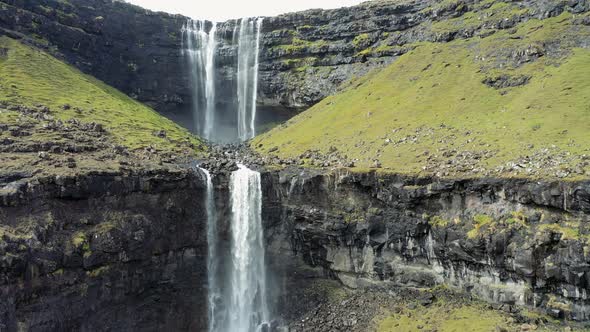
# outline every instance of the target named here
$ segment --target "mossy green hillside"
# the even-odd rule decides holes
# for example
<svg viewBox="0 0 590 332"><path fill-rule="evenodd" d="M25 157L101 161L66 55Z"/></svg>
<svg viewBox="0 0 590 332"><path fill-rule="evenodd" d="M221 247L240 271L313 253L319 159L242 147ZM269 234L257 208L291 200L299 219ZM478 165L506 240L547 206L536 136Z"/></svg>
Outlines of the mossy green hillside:
<svg viewBox="0 0 590 332"><path fill-rule="evenodd" d="M551 149L565 156L544 173L544 167L539 167L537 176L554 176L556 168L578 166L589 170L579 157L590 152L590 50L575 47L581 38L590 39L590 27L576 24L574 15L566 13L550 19L529 21L519 26L516 31L500 31L486 38L475 38L444 43L418 43L414 49L385 69L349 82L339 94L329 97L286 123L254 139L251 145L261 153L272 151L282 157L297 157L310 149L326 153L333 147L350 159L356 159L356 166L362 168L372 167L376 158L383 167L398 173L432 173L447 163L459 160L460 152L469 152L476 156L468 164L476 169L501 172L503 165L534 155L541 149ZM502 77L529 77L527 82L516 86L496 87L485 84L486 80Z"/></svg>
<svg viewBox="0 0 590 332"><path fill-rule="evenodd" d="M82 122L96 122L102 124L116 142L133 150L151 146L157 149L172 152L193 154L203 150L203 144L186 130L147 107L118 91L39 50L25 45L8 37L0 37L0 92L0 101L12 104L31 106L41 104L49 107L54 117L63 120L75 118ZM10 124L18 120L18 114L11 112L0 112L0 122ZM167 135L155 135L161 131L165 131Z"/></svg>

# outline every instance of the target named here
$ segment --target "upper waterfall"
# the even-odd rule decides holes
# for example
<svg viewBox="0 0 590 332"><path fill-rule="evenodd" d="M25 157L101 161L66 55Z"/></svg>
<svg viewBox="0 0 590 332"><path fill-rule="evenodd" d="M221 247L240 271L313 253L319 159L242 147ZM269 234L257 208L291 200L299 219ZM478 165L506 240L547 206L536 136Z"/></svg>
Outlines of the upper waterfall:
<svg viewBox="0 0 590 332"><path fill-rule="evenodd" d="M217 24L213 23L207 32L207 21L196 21L189 19L182 28L182 40L183 44L182 51L187 58L189 63L191 83L193 86L193 113L194 127L197 134L206 139L211 140L215 140L214 134L215 122L215 66L216 38Z"/></svg>
<svg viewBox="0 0 590 332"><path fill-rule="evenodd" d="M263 18L244 18L233 22L233 32L230 43L234 51L233 72L231 79L233 84L225 85L218 82L219 69L217 57L219 52L218 46L224 42L225 32L228 27L225 23L218 30L218 24L205 21L196 21L189 19L182 28L182 53L186 58L192 86L194 132L202 137L214 142L226 142L243 141L256 136L256 123L260 45Z"/></svg>
<svg viewBox="0 0 590 332"><path fill-rule="evenodd" d="M238 123L238 138L243 141L254 137L256 134L255 121L256 123L256 107L258 76L260 35L263 18L256 19L241 19L238 41L238 86L237 90L238 104L239 109L237 113Z"/></svg>

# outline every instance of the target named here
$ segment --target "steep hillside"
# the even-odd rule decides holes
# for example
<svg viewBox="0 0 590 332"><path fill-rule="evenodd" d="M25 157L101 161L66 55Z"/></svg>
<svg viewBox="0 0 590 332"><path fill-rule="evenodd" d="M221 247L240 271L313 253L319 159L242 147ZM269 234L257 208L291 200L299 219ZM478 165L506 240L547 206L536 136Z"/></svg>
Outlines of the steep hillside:
<svg viewBox="0 0 590 332"><path fill-rule="evenodd" d="M0 0L0 35L6 35L17 38L24 38L51 53L62 57L70 64L131 96L161 112L169 114L178 113L183 103L190 104L190 91L188 87L188 79L179 56L180 46L179 29L187 18L181 16L162 13L155 13L140 7L121 1L69 0Z"/></svg>
<svg viewBox="0 0 590 332"><path fill-rule="evenodd" d="M146 160L171 161L183 156L194 155L203 150L201 142L187 131L154 111L99 81L86 75L43 52L6 37L0 37L0 142L0 152L3 157L3 171L20 170L38 167L39 161L54 164L55 168L75 166L76 162L82 162L82 167L108 169L114 166L116 156L127 158L136 156Z"/></svg>
<svg viewBox="0 0 590 332"><path fill-rule="evenodd" d="M564 13L559 16L542 20L531 19L510 29L491 30L476 37L456 40L446 43L417 42L409 46L411 50L385 69L351 81L337 94L328 98L285 124L255 139L252 144L258 151L301 160L309 165L337 165L382 168L395 172L434 174L441 176L467 175L472 176L497 175L543 177L578 177L590 171L587 160L590 155L590 44L590 16ZM500 2L474 13L468 12L459 18L434 24L431 29L448 29L454 26L475 24L508 9L508 4Z"/></svg>

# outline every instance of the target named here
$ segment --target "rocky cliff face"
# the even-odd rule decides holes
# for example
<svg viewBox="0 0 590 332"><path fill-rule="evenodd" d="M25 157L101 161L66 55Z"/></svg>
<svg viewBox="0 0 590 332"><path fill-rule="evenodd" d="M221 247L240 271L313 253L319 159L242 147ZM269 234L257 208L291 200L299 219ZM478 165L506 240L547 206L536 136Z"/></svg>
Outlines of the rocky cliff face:
<svg viewBox="0 0 590 332"><path fill-rule="evenodd" d="M31 179L3 176L0 180L0 331L97 330L202 330L206 328L206 213L204 206L204 181L198 174L182 171L156 171L132 174L99 173L67 177L53 176Z"/></svg>
<svg viewBox="0 0 590 332"><path fill-rule="evenodd" d="M377 289L381 292L445 284L509 308L515 305L534 307L558 318L588 320L590 260L588 253L590 200L590 182L545 182L511 179L446 180L366 173L293 169L263 173L263 210L275 314L291 320L318 298L329 295L322 288L308 291L314 280L335 281L350 289ZM0 191L0 279L3 302L0 307L0 330L60 330L64 329L97 330L202 330L206 325L206 222L204 178L196 172L157 170L132 173L97 173L74 176L23 178L16 174L2 177ZM230 243L228 173L215 174L216 209L224 247ZM373 316L362 314L368 325ZM299 298L302 292L312 297Z"/></svg>
<svg viewBox="0 0 590 332"><path fill-rule="evenodd" d="M304 288L310 278L334 278L349 288L371 288L420 287L447 284L492 302L507 305L524 305L541 309L556 317L588 320L588 293L589 267L587 222L590 209L590 183L539 182L524 180L443 180L342 172L323 174L309 172L292 171L266 175L266 216L271 260L276 271L282 271L291 283Z"/></svg>
<svg viewBox="0 0 590 332"><path fill-rule="evenodd" d="M489 17L486 11L492 4L472 0L440 2L434 1L373 1L354 7L331 10L312 10L265 19L263 27L258 103L263 118L282 119L290 117L294 111L306 108L336 91L341 83L391 62L414 47L417 42L447 42L456 38L484 37L499 29L510 29L520 22L535 18L553 17L565 11L578 13L590 10L588 0L558 1L516 1L510 2L521 10L504 12L500 11ZM181 55L181 27L186 21L185 17L152 12L118 1L102 0L98 1L82 0L60 1L2 0L0 4L0 26L2 33L22 38L62 56L70 63L175 119L186 124L190 123L191 88L186 61ZM231 79L235 72L236 45L232 45L232 32L236 21L219 23L218 65L219 91L231 91ZM473 24L440 28L438 23L474 12L481 17Z"/></svg>

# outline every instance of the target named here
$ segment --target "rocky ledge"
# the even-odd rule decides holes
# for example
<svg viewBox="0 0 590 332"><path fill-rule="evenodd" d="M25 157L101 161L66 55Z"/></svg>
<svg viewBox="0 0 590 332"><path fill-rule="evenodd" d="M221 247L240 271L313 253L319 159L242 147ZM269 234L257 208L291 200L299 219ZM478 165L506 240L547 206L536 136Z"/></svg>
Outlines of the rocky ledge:
<svg viewBox="0 0 590 332"><path fill-rule="evenodd" d="M323 331L333 327L363 331L374 322L364 305L372 298L388 307L413 289L428 289L441 284L494 304L494 308L509 312L520 323L531 322L518 315L522 308L531 308L557 318L588 321L588 295L590 266L589 245L590 182L536 181L524 179L457 179L421 178L376 172L353 173L347 170L312 170L293 166L280 170L258 168L262 171L263 213L274 307L292 329ZM199 171L163 168L159 169L78 173L73 175L3 173L0 179L0 289L5 300L0 307L0 330L28 329L33 330L85 329L102 325L104 330L200 330L206 326L206 240L205 179ZM236 154L217 151L228 159L218 157L207 164L214 176L216 209L225 245L229 244L229 173L235 168ZM357 292L344 304L325 304L324 297L351 291ZM349 313L349 308L357 308L354 318L334 321L334 312ZM439 304L426 292L419 305ZM305 308L318 305L318 311L311 312Z"/></svg>

